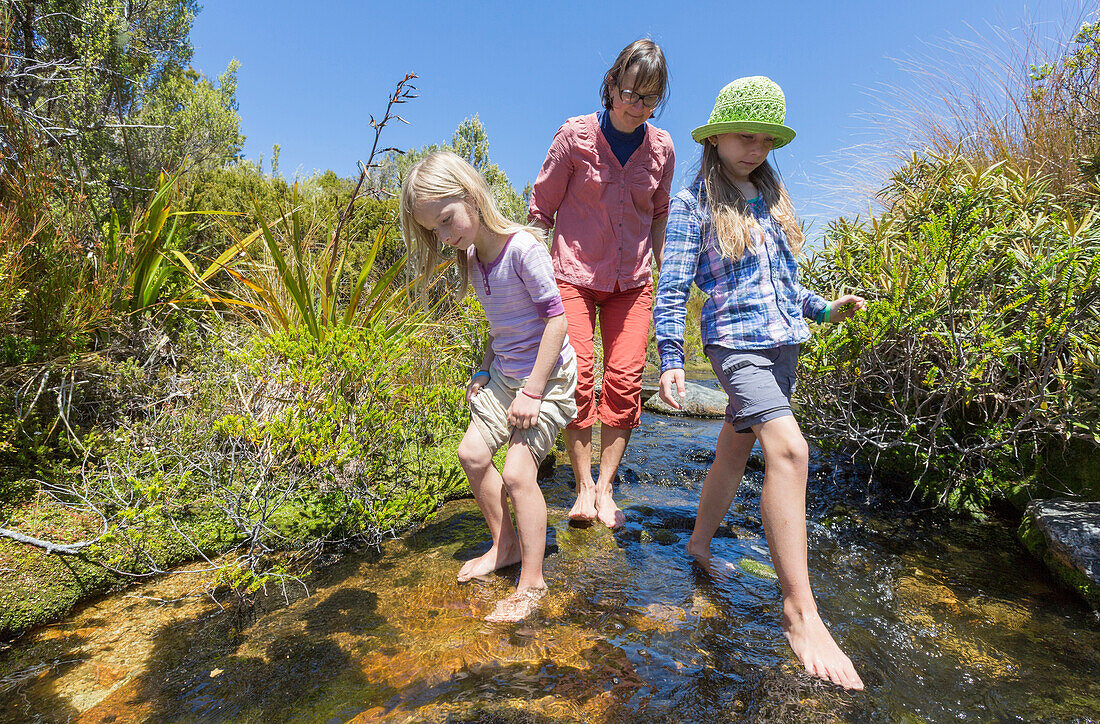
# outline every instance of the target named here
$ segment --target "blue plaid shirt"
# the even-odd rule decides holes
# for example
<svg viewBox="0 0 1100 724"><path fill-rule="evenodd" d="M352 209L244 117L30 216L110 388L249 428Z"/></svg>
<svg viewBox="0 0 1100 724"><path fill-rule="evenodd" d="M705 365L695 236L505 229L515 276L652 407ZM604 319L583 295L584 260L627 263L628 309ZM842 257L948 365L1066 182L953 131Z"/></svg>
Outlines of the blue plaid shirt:
<svg viewBox="0 0 1100 724"><path fill-rule="evenodd" d="M659 283L654 302L654 323L662 371L684 367L683 340L687 299L693 282L708 296L700 313L703 346L712 344L735 350L765 349L804 342L810 335L806 319L818 319L827 305L827 300L801 286L797 278L798 265L780 225L772 219L761 197L751 200L749 205L764 234L754 234L757 248L747 250L740 259L730 260L721 254L715 229L709 222L702 181L698 179L693 185L677 194L670 203Z"/></svg>

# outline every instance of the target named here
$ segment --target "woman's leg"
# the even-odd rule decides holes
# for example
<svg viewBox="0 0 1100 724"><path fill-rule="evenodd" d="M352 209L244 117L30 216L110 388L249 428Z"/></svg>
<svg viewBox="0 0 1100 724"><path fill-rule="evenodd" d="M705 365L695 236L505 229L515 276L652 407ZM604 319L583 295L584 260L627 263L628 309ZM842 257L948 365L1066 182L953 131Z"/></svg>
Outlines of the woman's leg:
<svg viewBox="0 0 1100 724"><path fill-rule="evenodd" d="M625 515L613 500L613 483L633 429L622 429L601 423L600 441L601 445L599 477L594 486L595 509L599 520L610 528L617 528L625 524Z"/></svg>
<svg viewBox="0 0 1100 724"><path fill-rule="evenodd" d="M652 310L652 285L626 290L617 290L603 299L599 314L604 356L604 375L597 415L601 422L601 449L599 477L595 485L595 504L599 520L609 527L620 527L626 518L613 500L613 484L632 431L639 424L641 405L641 385Z"/></svg>
<svg viewBox="0 0 1100 724"><path fill-rule="evenodd" d="M565 428L565 436L571 464L574 472L576 484L576 500L568 515L571 520L594 520L597 514L595 506L595 483L592 478L591 467L592 425L581 429Z"/></svg>
<svg viewBox="0 0 1100 724"><path fill-rule="evenodd" d="M699 560L709 560L711 541L735 497L756 437L752 432L739 433L726 421L721 430L717 442L715 459L708 472L703 484L693 533L687 544L687 552Z"/></svg>
<svg viewBox="0 0 1100 724"><path fill-rule="evenodd" d="M505 498L504 480L493 464L491 451L475 425L471 422L459 446L458 452L459 461L467 476L472 491L491 533L492 545L489 551L477 558L467 561L459 571L458 580L462 582L519 562L521 557L520 542L517 537Z"/></svg>
<svg viewBox="0 0 1100 724"><path fill-rule="evenodd" d="M568 451L575 478L577 499L569 513L570 520L592 520L596 518L595 497L595 484L592 477L591 462L592 430L595 420L594 387L595 382L594 361L594 334L596 315L596 299L584 289L559 280L558 284L568 323L568 335L576 354L577 379L575 397L577 408L576 418L565 430Z"/></svg>
<svg viewBox="0 0 1100 724"><path fill-rule="evenodd" d="M492 621L516 621L526 617L537 607L538 600L546 590L543 571L547 525L547 517L545 501L537 482L537 464L529 447L515 433L510 441L504 467L503 476L505 488L514 508L522 555L520 576L515 593L499 602L486 619Z"/></svg>
<svg viewBox="0 0 1100 724"><path fill-rule="evenodd" d="M808 463L808 446L794 417L787 415L753 426L765 457L765 476L761 502L761 516L783 597L783 630L792 648L809 673L847 688L862 689L863 684L848 656L843 653L826 628L818 612L808 577L807 544L805 504Z"/></svg>

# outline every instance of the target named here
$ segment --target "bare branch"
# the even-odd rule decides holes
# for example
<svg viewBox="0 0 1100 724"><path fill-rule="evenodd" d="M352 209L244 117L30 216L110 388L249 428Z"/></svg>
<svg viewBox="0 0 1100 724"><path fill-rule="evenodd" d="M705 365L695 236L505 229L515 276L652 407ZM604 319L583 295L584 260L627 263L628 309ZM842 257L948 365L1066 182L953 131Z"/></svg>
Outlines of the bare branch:
<svg viewBox="0 0 1100 724"><path fill-rule="evenodd" d="M10 529L0 527L0 536L45 550L48 554L71 555L80 555L88 547L95 544L97 540L90 540L69 544L59 544L26 535Z"/></svg>

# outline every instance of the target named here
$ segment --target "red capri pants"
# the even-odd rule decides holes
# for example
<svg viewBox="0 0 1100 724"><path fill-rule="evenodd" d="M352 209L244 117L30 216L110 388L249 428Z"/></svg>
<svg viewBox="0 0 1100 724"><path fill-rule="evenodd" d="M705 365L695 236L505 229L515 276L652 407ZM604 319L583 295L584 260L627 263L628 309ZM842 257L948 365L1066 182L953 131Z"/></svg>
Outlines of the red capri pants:
<svg viewBox="0 0 1100 724"><path fill-rule="evenodd" d="M605 425L621 429L633 429L639 425L641 409L641 385L652 310L652 282L632 289L608 292L577 286L559 279L558 284L568 323L568 336L577 354L576 416L568 429L584 429L593 426L597 418ZM598 314L604 353L604 376L598 408L594 403L594 334Z"/></svg>

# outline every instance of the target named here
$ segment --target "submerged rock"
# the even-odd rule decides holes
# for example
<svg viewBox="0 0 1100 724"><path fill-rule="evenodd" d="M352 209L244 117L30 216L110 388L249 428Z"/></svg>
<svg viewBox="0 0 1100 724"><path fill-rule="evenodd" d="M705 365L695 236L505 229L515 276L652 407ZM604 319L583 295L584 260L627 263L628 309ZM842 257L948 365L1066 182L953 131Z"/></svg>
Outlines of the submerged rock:
<svg viewBox="0 0 1100 724"><path fill-rule="evenodd" d="M1042 560L1054 573L1057 578L1081 594L1095 609L1100 610L1100 502L1086 502L1063 499L1030 502L1026 510L1017 535L1031 553Z"/></svg>
<svg viewBox="0 0 1100 724"><path fill-rule="evenodd" d="M740 560L740 567L747 573L761 578L777 580L778 577L773 567L767 564L746 557Z"/></svg>
<svg viewBox="0 0 1100 724"><path fill-rule="evenodd" d="M691 382L685 382L686 395L682 402L682 409L678 410L670 406L661 399L659 394L655 394L649 397L644 404L645 409L650 411L668 415L684 415L692 417L715 418L723 418L728 399L723 390L716 390Z"/></svg>

